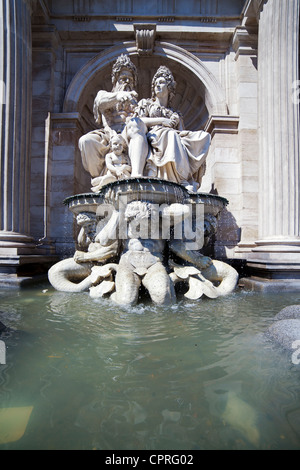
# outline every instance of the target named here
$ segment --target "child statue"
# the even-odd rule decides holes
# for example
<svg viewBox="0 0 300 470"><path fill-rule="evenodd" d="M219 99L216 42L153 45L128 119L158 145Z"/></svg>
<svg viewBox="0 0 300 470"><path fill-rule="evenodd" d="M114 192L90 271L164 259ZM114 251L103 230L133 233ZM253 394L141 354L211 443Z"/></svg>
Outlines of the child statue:
<svg viewBox="0 0 300 470"><path fill-rule="evenodd" d="M127 145L123 137L119 134L113 132L110 142L110 152L106 155L105 160L107 172L104 176L100 176L92 179L92 188L91 188L93 192L99 192L102 186L103 186L114 181L126 179L131 176L131 166L130 161L127 150Z"/></svg>

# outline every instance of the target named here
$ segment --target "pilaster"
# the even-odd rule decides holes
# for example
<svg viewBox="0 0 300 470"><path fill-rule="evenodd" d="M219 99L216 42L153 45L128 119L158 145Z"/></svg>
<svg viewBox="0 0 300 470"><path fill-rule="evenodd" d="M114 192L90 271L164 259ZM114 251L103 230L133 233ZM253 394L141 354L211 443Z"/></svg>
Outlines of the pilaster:
<svg viewBox="0 0 300 470"><path fill-rule="evenodd" d="M237 222L231 213L240 214L240 164L238 150L238 137L239 117L231 115L211 115L205 127L205 131L209 132L212 138L209 157L207 159L206 172L203 179L201 187L201 191L221 195L229 200L228 206L221 211L218 221L218 229L214 237L213 250L209 255L218 258L232 258L234 249L238 242L240 237L240 231Z"/></svg>
<svg viewBox="0 0 300 470"><path fill-rule="evenodd" d="M48 124L47 141L47 151L45 181L45 202L44 207L45 215L44 219L45 223L45 237L51 240L55 240L56 252L64 257L68 255L73 255L74 251L74 235L73 228L74 220L72 214L68 211L63 203L64 199L74 194L84 193L90 186L90 176L82 167L80 152L78 146L78 141L83 133L81 125L81 117L79 113L50 113L47 120Z"/></svg>
<svg viewBox="0 0 300 470"><path fill-rule="evenodd" d="M257 64L258 30L256 19L254 2L248 2L243 15L249 15L243 19L242 25L237 27L233 35L232 44L233 51L235 52L236 72L236 87L238 98L238 104L240 121L239 126L239 152L241 160L241 168L240 172L241 182L241 195L240 240L235 250L235 257L244 258L255 244L258 234L258 123L258 114L257 110L258 102L258 79Z"/></svg>

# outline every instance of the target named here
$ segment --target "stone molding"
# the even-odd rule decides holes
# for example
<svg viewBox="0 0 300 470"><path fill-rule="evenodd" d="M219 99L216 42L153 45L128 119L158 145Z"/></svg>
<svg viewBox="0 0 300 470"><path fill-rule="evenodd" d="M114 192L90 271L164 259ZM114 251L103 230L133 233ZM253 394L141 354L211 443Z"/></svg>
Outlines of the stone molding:
<svg viewBox="0 0 300 470"><path fill-rule="evenodd" d="M263 6L263 3L267 0L248 0L245 4L242 15L243 15L243 24L258 24L259 20L260 12Z"/></svg>
<svg viewBox="0 0 300 470"><path fill-rule="evenodd" d="M49 49L51 52L55 50L59 47L61 43L57 29L54 25L32 25L32 46L34 51L40 50L44 51Z"/></svg>
<svg viewBox="0 0 300 470"><path fill-rule="evenodd" d="M61 128L62 126L65 128L71 128L78 127L82 133L84 131L83 130L80 124L81 115L77 112L73 112L69 113L64 112L62 113L51 113L51 120L53 128Z"/></svg>
<svg viewBox="0 0 300 470"><path fill-rule="evenodd" d="M239 121L239 117L230 115L226 116L222 115L211 115L206 125L204 130L209 133L210 133L212 138L216 133L227 134L237 134L238 132Z"/></svg>
<svg viewBox="0 0 300 470"><path fill-rule="evenodd" d="M225 94L220 84L213 74L208 70L201 60L194 55L182 48L173 44L157 41L153 51L153 55L158 57L167 58L188 69L199 79L205 89L205 104L210 115L228 115L228 111L225 98ZM120 54L138 55L137 47L135 42L127 42L113 47L101 53L89 61L74 77L67 90L63 107L63 112L77 112L81 96L87 87L89 82L102 68L112 64Z"/></svg>
<svg viewBox="0 0 300 470"><path fill-rule="evenodd" d="M232 42L233 48L235 52L235 60L237 60L240 55L257 55L258 39L258 32L256 27L251 29L244 26L236 28L234 33Z"/></svg>

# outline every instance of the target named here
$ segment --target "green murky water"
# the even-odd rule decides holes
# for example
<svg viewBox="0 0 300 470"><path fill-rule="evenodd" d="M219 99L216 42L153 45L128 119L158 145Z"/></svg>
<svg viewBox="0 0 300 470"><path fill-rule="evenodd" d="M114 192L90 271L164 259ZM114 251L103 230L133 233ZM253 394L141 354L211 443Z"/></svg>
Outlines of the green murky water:
<svg viewBox="0 0 300 470"><path fill-rule="evenodd" d="M0 449L71 449L138 450L257 449L300 449L300 365L293 364L290 353L284 352L264 339L263 334L280 308L300 302L300 294L269 294L237 292L223 299L204 299L194 302L183 300L170 308L155 307L145 303L132 308L116 307L106 300L95 301L86 294L68 294L56 292L46 284L33 289L0 291L0 319L10 330L0 336L6 347L6 365L0 365Z"/></svg>

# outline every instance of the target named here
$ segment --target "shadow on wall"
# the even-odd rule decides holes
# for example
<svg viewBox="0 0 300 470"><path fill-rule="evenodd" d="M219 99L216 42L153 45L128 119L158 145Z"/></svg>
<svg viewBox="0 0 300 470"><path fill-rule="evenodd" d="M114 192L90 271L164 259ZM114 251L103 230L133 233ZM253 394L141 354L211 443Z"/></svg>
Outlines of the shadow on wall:
<svg viewBox="0 0 300 470"><path fill-rule="evenodd" d="M234 266L240 274L244 273L246 261L241 259L234 259L234 250L241 239L241 230L233 214L225 207L220 213L218 219L218 223L215 234L210 239L208 244L203 248L203 253L211 258L221 260ZM219 194L213 183L209 194L219 195Z"/></svg>
<svg viewBox="0 0 300 470"><path fill-rule="evenodd" d="M227 259L231 250L237 245L240 240L241 236L241 228L237 225L236 220L232 214L228 209L224 208L220 213L217 226L216 233L211 237L209 242L205 248L206 254L215 258L222 259Z"/></svg>

